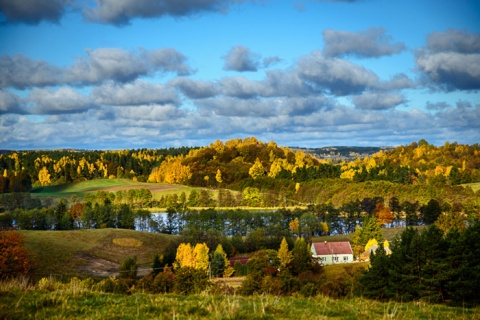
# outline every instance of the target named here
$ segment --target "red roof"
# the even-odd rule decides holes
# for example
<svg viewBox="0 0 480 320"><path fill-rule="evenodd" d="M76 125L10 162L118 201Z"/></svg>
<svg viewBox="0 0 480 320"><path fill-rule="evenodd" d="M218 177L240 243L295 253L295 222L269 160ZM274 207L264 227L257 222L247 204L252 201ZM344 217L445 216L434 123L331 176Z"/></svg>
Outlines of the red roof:
<svg viewBox="0 0 480 320"><path fill-rule="evenodd" d="M348 241L344 241L346 242L316 242L312 244L314 247L315 251L317 255L321 255L342 254L353 254L350 244Z"/></svg>

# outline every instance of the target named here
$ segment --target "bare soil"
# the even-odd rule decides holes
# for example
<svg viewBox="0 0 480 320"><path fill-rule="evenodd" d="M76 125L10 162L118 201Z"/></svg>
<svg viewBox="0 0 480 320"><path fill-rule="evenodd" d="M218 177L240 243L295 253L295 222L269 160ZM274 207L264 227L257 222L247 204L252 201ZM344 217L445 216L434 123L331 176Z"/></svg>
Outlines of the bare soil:
<svg viewBox="0 0 480 320"><path fill-rule="evenodd" d="M119 276L119 264L105 259L100 258L84 253L79 253L75 255L75 259L77 262L77 266L75 267L75 271L88 275L93 276L109 277L110 276ZM143 277L149 274L152 270L150 267L139 266L137 270L137 274L139 277Z"/></svg>

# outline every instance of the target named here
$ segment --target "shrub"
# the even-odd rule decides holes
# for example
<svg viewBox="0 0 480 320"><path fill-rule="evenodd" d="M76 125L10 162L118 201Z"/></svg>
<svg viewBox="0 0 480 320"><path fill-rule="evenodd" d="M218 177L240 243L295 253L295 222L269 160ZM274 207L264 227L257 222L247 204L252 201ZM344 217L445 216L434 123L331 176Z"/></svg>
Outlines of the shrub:
<svg viewBox="0 0 480 320"><path fill-rule="evenodd" d="M184 294L200 293L209 287L210 283L208 279L208 275L202 270L195 269L190 267L185 267L176 270L175 276L173 282L173 290L175 293Z"/></svg>
<svg viewBox="0 0 480 320"><path fill-rule="evenodd" d="M24 243L24 238L22 234L12 230L13 231L0 231L0 279L9 278L28 273L30 268L29 256Z"/></svg>
<svg viewBox="0 0 480 320"><path fill-rule="evenodd" d="M132 256L134 257L129 257L122 261L122 262L119 268L119 277L123 279L136 279L137 275L137 263L136 265L137 260L136 256Z"/></svg>

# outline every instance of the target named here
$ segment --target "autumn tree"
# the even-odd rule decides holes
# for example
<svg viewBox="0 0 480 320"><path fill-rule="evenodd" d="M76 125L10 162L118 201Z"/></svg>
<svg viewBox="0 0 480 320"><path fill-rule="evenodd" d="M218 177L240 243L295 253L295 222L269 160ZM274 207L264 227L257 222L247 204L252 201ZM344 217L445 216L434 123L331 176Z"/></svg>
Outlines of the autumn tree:
<svg viewBox="0 0 480 320"><path fill-rule="evenodd" d="M51 183L50 179L50 175L48 170L45 166L39 171L38 175L38 179L40 183L42 186L46 186L50 184Z"/></svg>
<svg viewBox="0 0 480 320"><path fill-rule="evenodd" d="M19 275L29 273L30 267L29 256L24 243L24 238L22 234L12 230L13 231L0 231L0 279L10 278Z"/></svg>
<svg viewBox="0 0 480 320"><path fill-rule="evenodd" d="M194 264L195 269L206 270L204 271L208 270L209 264L209 256L208 254L209 250L208 246L204 243L197 243L194 249L193 248L193 253L195 261L195 266Z"/></svg>
<svg viewBox="0 0 480 320"><path fill-rule="evenodd" d="M378 223L382 226L391 224L394 218L389 208L385 206L383 202L378 202L375 207L374 214L376 218Z"/></svg>
<svg viewBox="0 0 480 320"><path fill-rule="evenodd" d="M257 178L262 176L265 174L265 170L259 158L257 157L254 164L252 166L249 170L249 174L253 179L257 179Z"/></svg>
<svg viewBox="0 0 480 320"><path fill-rule="evenodd" d="M187 267L189 267L193 268L195 265L195 259L192 247L189 243L182 243L178 246L175 261L173 265L175 269Z"/></svg>
<svg viewBox="0 0 480 320"><path fill-rule="evenodd" d="M222 177L222 173L220 169L218 169L216 174L215 178L217 182L217 183L221 184L223 181Z"/></svg>
<svg viewBox="0 0 480 320"><path fill-rule="evenodd" d="M292 233L293 234L298 236L300 234L299 227L299 221L297 217L289 222L289 228Z"/></svg>
<svg viewBox="0 0 480 320"><path fill-rule="evenodd" d="M283 237L278 251L278 255L280 266L283 269L287 268L292 259L292 255L290 251L288 249L288 244L285 237Z"/></svg>

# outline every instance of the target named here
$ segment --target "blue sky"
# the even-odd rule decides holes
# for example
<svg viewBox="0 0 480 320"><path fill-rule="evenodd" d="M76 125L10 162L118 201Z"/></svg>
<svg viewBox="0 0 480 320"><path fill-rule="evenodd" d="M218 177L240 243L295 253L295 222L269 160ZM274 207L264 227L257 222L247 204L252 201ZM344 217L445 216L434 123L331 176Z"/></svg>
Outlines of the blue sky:
<svg viewBox="0 0 480 320"><path fill-rule="evenodd" d="M373 146L404 145L422 139L441 146L447 141L470 144L480 143L480 1L416 0L397 1L375 0L294 0L290 1L256 0L196 0L0 0L0 149L40 149L71 148L94 149L157 148L174 146L204 146L214 141L251 136L289 146L316 147L339 145Z"/></svg>

